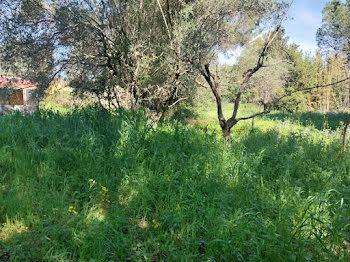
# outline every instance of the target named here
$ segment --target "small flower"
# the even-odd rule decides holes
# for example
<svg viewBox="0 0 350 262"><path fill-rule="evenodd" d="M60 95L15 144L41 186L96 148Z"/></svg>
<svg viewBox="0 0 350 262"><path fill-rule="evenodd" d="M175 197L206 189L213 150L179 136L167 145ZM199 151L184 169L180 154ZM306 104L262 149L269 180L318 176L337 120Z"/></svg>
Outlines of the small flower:
<svg viewBox="0 0 350 262"><path fill-rule="evenodd" d="M177 211L181 209L180 205L178 203L176 209Z"/></svg>
<svg viewBox="0 0 350 262"><path fill-rule="evenodd" d="M96 184L96 181L95 180L91 178L89 181L90 183L95 184Z"/></svg>
<svg viewBox="0 0 350 262"><path fill-rule="evenodd" d="M157 223L155 219L152 220L153 226L153 228L156 229L160 226L160 224L158 221Z"/></svg>
<svg viewBox="0 0 350 262"><path fill-rule="evenodd" d="M101 189L105 192L109 191L108 190L106 187L102 186Z"/></svg>
<svg viewBox="0 0 350 262"><path fill-rule="evenodd" d="M79 214L78 213L74 208L73 206L69 206L68 211L69 213L73 213L75 215Z"/></svg>

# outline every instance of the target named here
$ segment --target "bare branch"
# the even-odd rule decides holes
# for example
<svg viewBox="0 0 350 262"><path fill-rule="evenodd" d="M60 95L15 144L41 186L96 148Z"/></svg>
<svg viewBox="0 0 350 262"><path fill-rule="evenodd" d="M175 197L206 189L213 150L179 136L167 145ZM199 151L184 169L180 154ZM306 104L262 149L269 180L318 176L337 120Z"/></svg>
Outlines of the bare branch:
<svg viewBox="0 0 350 262"><path fill-rule="evenodd" d="M188 99L188 97L183 97L185 98L181 98L176 101L176 102L169 106L167 107L171 108L181 101Z"/></svg>
<svg viewBox="0 0 350 262"><path fill-rule="evenodd" d="M236 119L237 123L238 122L242 120L246 120L254 118L258 116L270 113L270 110L265 110L267 111L260 112L252 115L248 117L240 118Z"/></svg>
<svg viewBox="0 0 350 262"><path fill-rule="evenodd" d="M319 85L308 88L303 89L299 90L291 91L293 92L287 92L289 93L277 99L273 104L275 104L277 103L284 98L288 97L292 94L300 92L308 91L319 88L323 88L339 84L347 81L350 80L350 77L347 77L347 78L340 80L336 82L324 85Z"/></svg>
<svg viewBox="0 0 350 262"><path fill-rule="evenodd" d="M170 31L166 18L161 5L159 0L157 0L158 5L160 9L164 22L168 33L168 36L170 41L170 45L171 49L173 49L172 42L171 32Z"/></svg>

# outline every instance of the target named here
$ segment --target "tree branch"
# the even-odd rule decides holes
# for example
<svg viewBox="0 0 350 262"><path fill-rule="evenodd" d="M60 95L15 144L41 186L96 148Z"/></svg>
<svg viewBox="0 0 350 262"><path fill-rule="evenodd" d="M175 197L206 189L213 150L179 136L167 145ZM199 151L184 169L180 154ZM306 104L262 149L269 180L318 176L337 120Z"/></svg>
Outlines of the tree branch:
<svg viewBox="0 0 350 262"><path fill-rule="evenodd" d="M284 98L288 97L293 94L296 93L300 92L309 91L314 89L327 87L331 86L348 81L349 79L350 81L350 77L347 77L347 78L340 80L336 82L324 85L319 85L308 88L303 89L299 90L297 90L290 92L287 94L277 99L273 104L275 104L277 103Z"/></svg>
<svg viewBox="0 0 350 262"><path fill-rule="evenodd" d="M170 43L171 50L172 48L173 50L172 39L171 34L166 18L161 5L159 0L157 0L158 5L160 9L164 22L167 30Z"/></svg>
<svg viewBox="0 0 350 262"><path fill-rule="evenodd" d="M196 83L201 86L205 88L209 88L211 87L207 86L199 81L200 80L196 80Z"/></svg>
<svg viewBox="0 0 350 262"><path fill-rule="evenodd" d="M246 120L257 117L258 116L270 113L270 110L265 110L265 111L254 114L248 117L240 118L236 119L237 123L238 122L242 120Z"/></svg>
<svg viewBox="0 0 350 262"><path fill-rule="evenodd" d="M240 88L238 94L237 92L236 98L234 104L234 110L232 116L232 117L228 120L233 121L236 119L241 99L241 96L248 86L251 77L263 67L266 55L271 44L274 40L280 31L283 20L285 19L289 10L291 6L294 2L294 0L292 0L286 12L284 13L279 21L277 26L275 30L270 32L265 43L257 61L256 66L247 70L243 75L243 80ZM240 119L243 120L245 119Z"/></svg>
<svg viewBox="0 0 350 262"><path fill-rule="evenodd" d="M212 74L210 71L209 64L206 64L204 67L205 70L200 69L200 71L203 76L206 80L210 87L216 99L217 107L217 112L219 121L222 128L226 125L226 120L223 115L221 97L217 88L218 88L219 84L219 80L217 76ZM211 80L214 79L214 82Z"/></svg>
<svg viewBox="0 0 350 262"><path fill-rule="evenodd" d="M171 108L181 101L188 99L188 97L183 97L185 98L181 98L179 99L171 105L167 107Z"/></svg>

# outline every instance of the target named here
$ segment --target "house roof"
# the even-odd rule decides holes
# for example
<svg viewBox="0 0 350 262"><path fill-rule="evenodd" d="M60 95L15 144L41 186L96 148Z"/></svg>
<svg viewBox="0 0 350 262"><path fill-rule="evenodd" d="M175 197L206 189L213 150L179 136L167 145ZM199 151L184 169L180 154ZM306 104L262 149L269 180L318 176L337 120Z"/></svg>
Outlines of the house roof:
<svg viewBox="0 0 350 262"><path fill-rule="evenodd" d="M23 80L18 78L8 77L0 77L0 88L4 88L19 89L36 88L36 84L28 80Z"/></svg>

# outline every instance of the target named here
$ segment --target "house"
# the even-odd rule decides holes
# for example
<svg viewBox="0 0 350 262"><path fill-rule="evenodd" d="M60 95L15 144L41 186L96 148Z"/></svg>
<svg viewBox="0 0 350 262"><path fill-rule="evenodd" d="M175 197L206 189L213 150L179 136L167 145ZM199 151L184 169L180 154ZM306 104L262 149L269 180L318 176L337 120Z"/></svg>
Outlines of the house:
<svg viewBox="0 0 350 262"><path fill-rule="evenodd" d="M37 91L37 85L27 80L22 80L18 78L10 77L0 77L0 114L3 114L7 112L19 111L23 112L32 113L37 110L39 105L36 93Z"/></svg>

